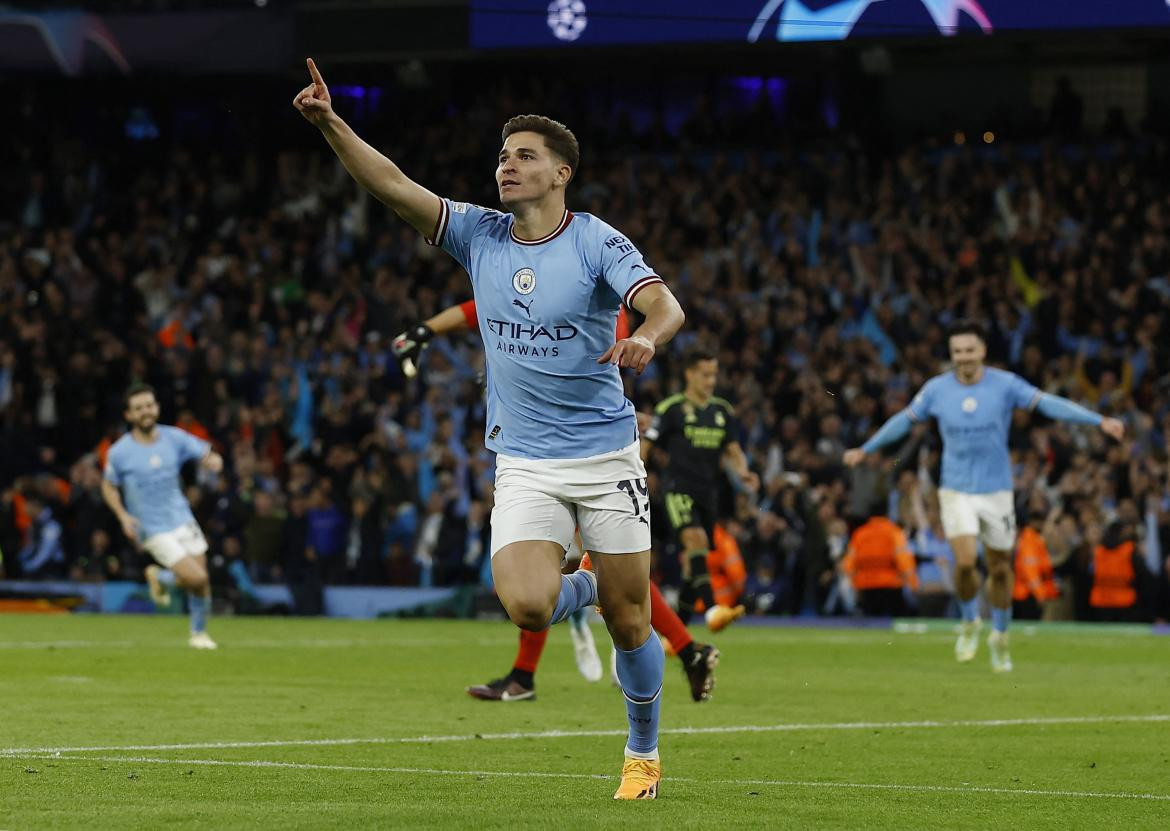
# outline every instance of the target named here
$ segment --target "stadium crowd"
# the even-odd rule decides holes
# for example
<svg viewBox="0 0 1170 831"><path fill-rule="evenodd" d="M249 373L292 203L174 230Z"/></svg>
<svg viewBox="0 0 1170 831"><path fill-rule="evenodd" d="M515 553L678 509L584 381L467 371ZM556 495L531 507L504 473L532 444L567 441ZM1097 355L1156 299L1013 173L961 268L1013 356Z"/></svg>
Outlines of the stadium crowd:
<svg viewBox="0 0 1170 831"><path fill-rule="evenodd" d="M966 316L986 323L991 360L1042 387L1127 422L1125 442L1018 411L1011 436L1019 519L1042 534L1062 591L1044 602L1047 617L1088 618L1093 547L1132 539L1142 568L1133 619L1170 618L1170 229L1170 152L1155 138L1031 140L990 145L920 142L888 149L852 138L794 143L764 98L738 109L703 100L678 125L617 112L558 113L580 137L584 163L569 194L570 209L598 214L631 238L676 292L689 316L684 330L641 378L627 378L628 395L643 412L681 387L681 353L696 342L719 350L722 394L739 408L741 443L764 483L757 497L730 486L721 513L747 564L749 598L759 613L853 613L854 594L838 568L852 530L872 514L887 515L904 528L918 559L919 587L906 598L924 612L946 613L951 589L935 499L940 444L933 427L919 427L902 446L849 472L840 460L945 365L947 322ZM405 379L389 348L396 333L471 295L462 269L357 189L324 148L298 139L278 147L246 142L234 152L171 138L140 154L85 144L51 128L48 136L17 132L5 139L21 173L0 190L0 543L7 577L137 578L144 563L100 501L103 452L124 428L122 392L134 378L155 386L163 419L211 440L227 460L224 475L191 474L186 491L211 544L215 577L228 592L245 595L251 582L287 581L310 593L322 583L446 585L484 580L493 460L483 447L482 352L474 334L432 343L416 380ZM456 114L427 109L390 125L373 117L357 126L417 180L439 193L494 206L491 172L500 124L530 101L559 99L501 89L469 100ZM668 526L657 520L658 573L668 585L679 576Z"/></svg>

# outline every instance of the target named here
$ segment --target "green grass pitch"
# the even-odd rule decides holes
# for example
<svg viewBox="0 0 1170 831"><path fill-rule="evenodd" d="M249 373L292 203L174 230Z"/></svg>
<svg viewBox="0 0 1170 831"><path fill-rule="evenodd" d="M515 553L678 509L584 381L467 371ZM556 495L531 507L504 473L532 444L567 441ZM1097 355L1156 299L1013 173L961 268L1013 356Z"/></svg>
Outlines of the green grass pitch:
<svg viewBox="0 0 1170 831"><path fill-rule="evenodd" d="M608 681L589 685L577 675L564 625L556 628L544 653L535 702L489 703L469 699L463 688L505 672L515 652L515 630L505 622L214 619L211 630L222 646L214 653L187 649L183 620L173 617L0 615L0 829L166 828L171 829L566 828L1163 829L1170 827L1170 639L1128 628L1014 627L1015 673L996 677L988 668L985 643L973 665L957 665L951 656L952 634L941 625L922 632L735 627L714 637L724 654L713 701L691 703L677 661L668 658L661 741L665 777L658 802L616 803L611 799L621 761L625 721L623 701Z"/></svg>

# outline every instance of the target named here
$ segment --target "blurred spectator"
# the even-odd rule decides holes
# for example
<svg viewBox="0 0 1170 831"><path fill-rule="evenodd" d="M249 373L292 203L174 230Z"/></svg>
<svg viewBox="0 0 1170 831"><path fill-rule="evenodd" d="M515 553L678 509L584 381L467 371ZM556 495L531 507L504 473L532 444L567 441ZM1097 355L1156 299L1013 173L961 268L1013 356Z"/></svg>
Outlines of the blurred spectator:
<svg viewBox="0 0 1170 831"><path fill-rule="evenodd" d="M313 490L309 500L307 514L307 546L319 571L322 582L329 584L344 582L346 571L344 552L348 523L346 516L333 500L330 484L323 482Z"/></svg>
<svg viewBox="0 0 1170 831"><path fill-rule="evenodd" d="M1089 570L1092 576L1089 604L1097 621L1136 621L1142 618L1142 590L1149 584L1148 573L1138 533L1131 520L1122 517L1109 524L1099 542L1093 548Z"/></svg>
<svg viewBox="0 0 1170 831"><path fill-rule="evenodd" d="M28 531L26 544L18 551L22 577L29 579L59 578L65 575L65 552L63 542L63 531L61 525L53 515L53 511L40 494L26 496L26 508L32 521Z"/></svg>
<svg viewBox="0 0 1170 831"><path fill-rule="evenodd" d="M927 617L947 617L952 616L955 593L955 564L954 553L945 535L938 506L933 500L926 512L926 522L919 526L913 538L912 549L916 558L918 581L917 598L918 614Z"/></svg>
<svg viewBox="0 0 1170 831"><path fill-rule="evenodd" d="M1014 567L1013 614L1017 619L1040 620L1044 606L1061 595L1055 579L1052 563L1042 531L1048 519L1048 507L1041 495L1037 492L1028 503L1027 521L1018 536Z"/></svg>
<svg viewBox="0 0 1170 831"><path fill-rule="evenodd" d="M384 535L382 524L383 511L379 502L370 494L364 493L354 497L347 535L345 558L348 582L363 584L376 584L384 581L384 569L382 559L382 550Z"/></svg>
<svg viewBox="0 0 1170 831"><path fill-rule="evenodd" d="M260 582L277 582L282 578L281 561L281 546L286 518L283 511L278 510L274 496L266 491L260 490L253 495L252 514L243 526L243 555L250 578Z"/></svg>
<svg viewBox="0 0 1170 831"><path fill-rule="evenodd" d="M776 572L774 559L770 556L765 554L757 558L754 570L748 578L745 585L745 595L752 600L752 607L750 611L763 614L774 614L780 611L776 608L777 602L783 592L783 586Z"/></svg>
<svg viewBox="0 0 1170 831"><path fill-rule="evenodd" d="M282 529L281 548L281 566L292 596L294 613L300 615L321 615L324 608L321 573L316 552L309 544L308 497L301 493L294 493L291 498L289 515Z"/></svg>
<svg viewBox="0 0 1170 831"><path fill-rule="evenodd" d="M875 514L853 532L841 566L857 593L859 607L867 616L904 616L911 610L908 600L918 587L918 579L912 554L903 531L883 515Z"/></svg>

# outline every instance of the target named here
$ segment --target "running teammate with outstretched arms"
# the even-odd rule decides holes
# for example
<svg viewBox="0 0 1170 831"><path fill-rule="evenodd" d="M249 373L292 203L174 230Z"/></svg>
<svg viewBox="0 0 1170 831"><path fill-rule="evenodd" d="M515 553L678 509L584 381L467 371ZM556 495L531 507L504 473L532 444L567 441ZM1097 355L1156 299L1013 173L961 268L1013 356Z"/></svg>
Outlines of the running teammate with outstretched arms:
<svg viewBox="0 0 1170 831"><path fill-rule="evenodd" d="M977 540L983 541L989 574L989 598L994 626L988 640L992 670L999 672L1012 671L1007 632L1011 615L1014 571L1012 553L1017 536L1008 437L1013 409L1034 410L1052 419L1093 425L1118 441L1124 436L1124 424L1117 419L1103 416L1062 397L1043 392L1016 374L985 366L986 338L982 326L972 321L958 321L949 328L948 342L954 370L929 379L906 408L893 416L860 447L846 451L843 462L854 467L869 454L906 436L913 424L936 418L944 445L939 499L942 523L956 559L956 589L963 618L955 648L956 660L967 663L975 657L981 625L976 602L981 578L976 568Z"/></svg>
<svg viewBox="0 0 1170 831"><path fill-rule="evenodd" d="M495 176L503 212L441 198L407 178L395 164L360 139L332 110L327 85L310 59L311 83L294 98L294 106L320 130L348 171L364 187L460 263L470 275L487 359L487 447L497 453L495 504L492 515L492 568L498 594L514 624L536 631L567 618L574 610L599 603L618 653L618 672L627 704L629 731L618 799L655 799L661 776L657 739L664 656L649 622L650 531L645 469L638 453L638 431L633 405L624 396L619 367L641 371L684 322L680 305L629 239L594 216L573 214L565 208L565 191L579 163L576 137L563 125L542 116L518 116L505 123ZM562 576L560 564L577 527L597 569ZM614 325L622 302L640 311L646 320L632 336L613 342Z"/></svg>

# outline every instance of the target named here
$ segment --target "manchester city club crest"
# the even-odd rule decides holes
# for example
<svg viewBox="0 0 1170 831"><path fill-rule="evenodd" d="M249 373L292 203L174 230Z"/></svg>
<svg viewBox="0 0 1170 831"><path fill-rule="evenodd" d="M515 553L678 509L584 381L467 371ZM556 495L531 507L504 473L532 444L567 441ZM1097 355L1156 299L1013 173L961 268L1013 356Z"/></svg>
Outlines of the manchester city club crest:
<svg viewBox="0 0 1170 831"><path fill-rule="evenodd" d="M962 401L961 406L964 413L973 413L977 408L978 404L976 399L972 396L968 396Z"/></svg>
<svg viewBox="0 0 1170 831"><path fill-rule="evenodd" d="M526 295L530 294L534 291L536 283L536 279L534 271L530 268L525 267L518 270L514 275L512 281L514 289L521 295Z"/></svg>

